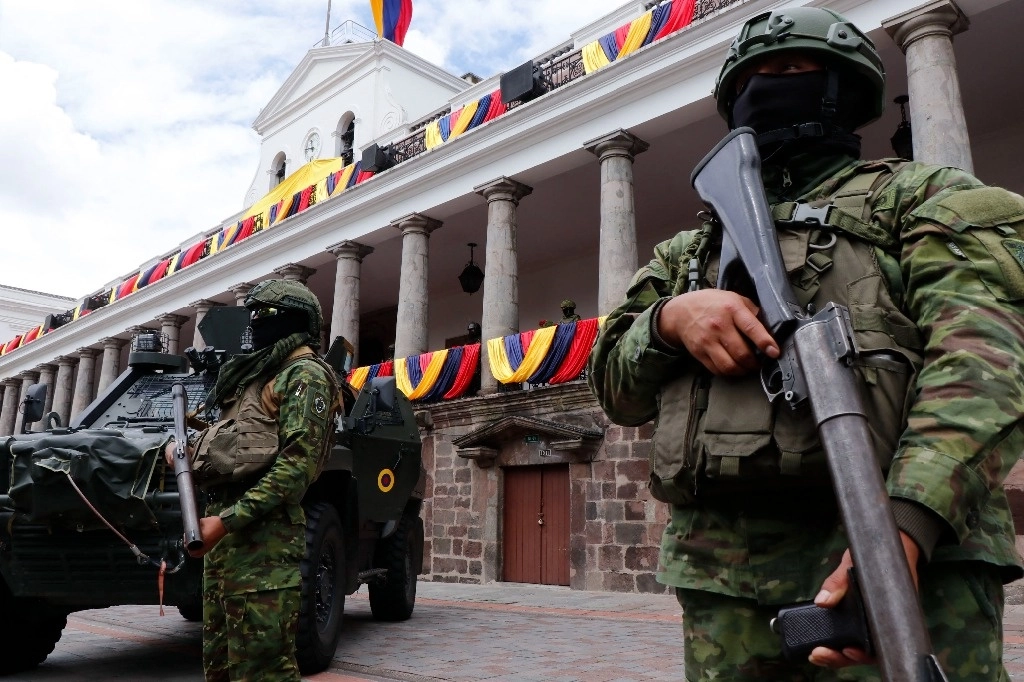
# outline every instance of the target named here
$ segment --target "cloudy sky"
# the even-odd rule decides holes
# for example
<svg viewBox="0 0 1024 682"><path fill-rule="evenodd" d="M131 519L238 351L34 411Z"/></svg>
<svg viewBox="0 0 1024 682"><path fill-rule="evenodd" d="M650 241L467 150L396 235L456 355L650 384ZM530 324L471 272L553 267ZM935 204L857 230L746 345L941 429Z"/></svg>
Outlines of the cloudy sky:
<svg viewBox="0 0 1024 682"><path fill-rule="evenodd" d="M328 0L0 0L0 221L0 284L79 298L239 211L258 162L259 139L249 126L304 54L324 36ZM622 5L624 0L468 0L414 0L414 16L404 47L458 75L471 71L486 78L538 55L568 38L570 32ZM350 18L373 29L369 0L332 0L331 28Z"/></svg>

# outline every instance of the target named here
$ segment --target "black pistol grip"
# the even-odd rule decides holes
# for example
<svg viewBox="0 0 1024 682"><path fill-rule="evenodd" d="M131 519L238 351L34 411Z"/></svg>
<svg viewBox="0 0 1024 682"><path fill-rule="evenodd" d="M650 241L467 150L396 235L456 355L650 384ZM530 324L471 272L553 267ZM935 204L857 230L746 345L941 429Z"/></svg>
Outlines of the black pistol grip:
<svg viewBox="0 0 1024 682"><path fill-rule="evenodd" d="M780 635L783 654L790 661L805 661L814 648L821 646L836 650L854 646L874 656L874 650L860 593L851 573L850 588L843 600L834 608L823 608L811 603L782 608L777 617L771 621L772 630Z"/></svg>

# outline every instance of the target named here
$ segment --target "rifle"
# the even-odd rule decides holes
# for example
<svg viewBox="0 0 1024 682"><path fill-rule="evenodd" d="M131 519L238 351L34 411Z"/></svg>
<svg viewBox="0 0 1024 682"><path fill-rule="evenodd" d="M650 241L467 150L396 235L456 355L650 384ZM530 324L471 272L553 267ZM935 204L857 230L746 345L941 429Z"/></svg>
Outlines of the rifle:
<svg viewBox="0 0 1024 682"><path fill-rule="evenodd" d="M180 383L174 383L171 388L174 420L174 434L176 446L173 460L177 488L179 497L184 529L184 540L186 548L190 552L199 550L204 546L200 530L195 493L192 477L192 466L187 450L186 409L186 396L184 386Z"/></svg>
<svg viewBox="0 0 1024 682"><path fill-rule="evenodd" d="M782 397L793 409L808 400L826 454L832 483L849 541L870 634L876 646L882 678L890 682L940 682L946 679L933 652L920 605L890 506L882 473L873 452L867 418L861 401L859 381L852 367L857 351L848 309L831 301L816 313L810 305L805 312L798 303L787 278L774 222L761 179L761 161L752 128L734 129L705 156L691 174L691 183L724 230L718 288L734 290L741 285L753 286L760 308L759 318L780 346L780 358L762 364L761 381L770 402ZM784 647L801 642L837 647L827 622L833 610L809 605L797 613L783 611L772 627L782 631Z"/></svg>

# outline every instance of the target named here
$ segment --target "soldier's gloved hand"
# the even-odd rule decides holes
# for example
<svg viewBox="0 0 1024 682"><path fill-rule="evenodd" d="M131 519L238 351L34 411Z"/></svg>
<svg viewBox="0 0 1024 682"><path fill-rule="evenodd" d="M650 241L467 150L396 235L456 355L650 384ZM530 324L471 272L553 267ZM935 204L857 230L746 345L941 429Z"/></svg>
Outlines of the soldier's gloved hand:
<svg viewBox="0 0 1024 682"><path fill-rule="evenodd" d="M738 376L756 370L759 366L755 348L774 360L779 356L779 349L768 331L757 318L758 308L751 300L734 292L715 289L706 289L677 295L660 308L656 323L658 333L665 342L678 347L685 347L690 354L715 375Z"/></svg>
<svg viewBox="0 0 1024 682"><path fill-rule="evenodd" d="M832 608L839 604L849 588L849 570L853 565L850 549L846 549L840 564L836 569L823 583L821 590L814 601L818 607ZM818 646L810 654L808 659L812 664L833 669L857 665L871 664L876 660L862 650L855 648L848 648L838 651ZM900 530L900 537L906 557L915 589L918 588L918 562L920 555L920 548L908 535Z"/></svg>

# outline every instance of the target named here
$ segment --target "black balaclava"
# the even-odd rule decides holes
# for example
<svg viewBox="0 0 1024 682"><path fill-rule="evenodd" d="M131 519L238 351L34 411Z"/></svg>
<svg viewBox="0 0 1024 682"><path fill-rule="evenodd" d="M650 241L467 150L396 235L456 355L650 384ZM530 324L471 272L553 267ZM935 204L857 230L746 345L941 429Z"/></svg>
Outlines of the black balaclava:
<svg viewBox="0 0 1024 682"><path fill-rule="evenodd" d="M730 120L731 128L749 126L757 132L758 146L766 160L771 157L788 157L811 148L823 148L860 157L860 137L852 132L863 121L864 91L857 76L845 76L832 68L793 74L754 74L747 81L732 103Z"/></svg>
<svg viewBox="0 0 1024 682"><path fill-rule="evenodd" d="M253 351L257 351L266 348L283 339L295 333L309 332L309 321L305 312L296 310L284 310L276 315L251 321Z"/></svg>

